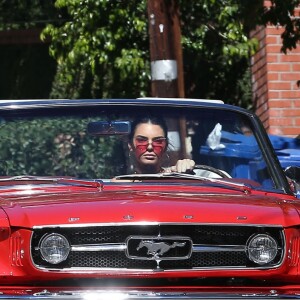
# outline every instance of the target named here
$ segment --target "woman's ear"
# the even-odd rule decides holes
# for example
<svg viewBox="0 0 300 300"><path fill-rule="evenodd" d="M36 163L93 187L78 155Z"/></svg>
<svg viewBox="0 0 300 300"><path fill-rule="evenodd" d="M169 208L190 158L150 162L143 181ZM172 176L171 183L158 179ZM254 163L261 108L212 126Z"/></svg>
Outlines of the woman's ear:
<svg viewBox="0 0 300 300"><path fill-rule="evenodd" d="M133 147L130 142L129 144L128 142L128 147L129 151L133 151Z"/></svg>

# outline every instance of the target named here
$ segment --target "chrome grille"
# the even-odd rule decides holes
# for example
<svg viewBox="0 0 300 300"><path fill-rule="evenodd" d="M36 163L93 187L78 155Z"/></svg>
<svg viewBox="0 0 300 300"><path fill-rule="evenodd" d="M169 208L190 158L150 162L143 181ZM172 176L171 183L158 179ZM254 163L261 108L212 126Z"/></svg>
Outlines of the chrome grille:
<svg viewBox="0 0 300 300"><path fill-rule="evenodd" d="M253 234L266 233L272 236L277 242L279 246L279 250L277 256L271 263L263 267L271 268L279 265L284 253L284 239L282 229L278 227L246 226L202 225L174 225L170 224L140 225L133 225L107 226L102 226L59 228L43 228L35 229L32 236L31 249L33 262L39 268L63 269L64 268L97 268L103 269L107 268L126 269L139 269L144 270L157 268L157 262L155 259L149 260L135 259L129 258L126 254L126 247L128 238L132 236L138 236L143 237L152 236L156 237L160 236L165 237L188 237L192 242L192 254L188 259L178 260L170 260L160 261L159 267L166 270L170 269L225 268L223 267L231 268L262 267L256 265L249 260L246 254L246 244L248 240ZM39 249L39 241L44 235L51 233L58 233L66 236L73 248L84 245L95 245L101 247L108 244L122 247L103 249L100 251L72 251L66 261L57 265L50 265L42 259ZM174 255L181 255L182 250L178 247ZM146 255L145 248L141 254ZM217 249L213 251L204 249L213 249ZM136 249L130 250L134 252Z"/></svg>

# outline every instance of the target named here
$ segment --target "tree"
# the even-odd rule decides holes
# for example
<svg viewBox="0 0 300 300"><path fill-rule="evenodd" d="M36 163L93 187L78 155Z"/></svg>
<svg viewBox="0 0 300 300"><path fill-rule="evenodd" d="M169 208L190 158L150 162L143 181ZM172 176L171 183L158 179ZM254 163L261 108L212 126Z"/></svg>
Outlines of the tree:
<svg viewBox="0 0 300 300"><path fill-rule="evenodd" d="M149 65L146 5L146 1L105 1L95 0L73 1L58 0L55 5L59 9L67 9L70 18L61 26L49 25L44 32L44 37L50 36L52 41L50 52L58 60L58 71L52 97L57 97L61 95L78 98L101 97L128 97L145 95L149 87Z"/></svg>
<svg viewBox="0 0 300 300"><path fill-rule="evenodd" d="M249 108L251 104L251 85L249 67L249 61L250 55L254 53L258 43L253 39L249 39L248 32L245 27L243 17L246 4L255 7L256 1L219 1L203 0L203 1L180 3L182 24L182 31L184 55L185 76L186 96L194 98L206 98L221 99L228 103L231 103Z"/></svg>
<svg viewBox="0 0 300 300"><path fill-rule="evenodd" d="M36 0L28 1L13 0L0 2L2 28L28 28L42 25L46 18L48 25L42 35L44 40L51 38L50 54L56 59L58 66L52 90L51 97L91 98L96 97L137 97L150 95L150 67L147 4L146 0L117 1L101 0ZM300 4L300 0L272 0L269 7L263 7L264 0L202 0L186 1L178 0L181 13L182 42L184 61L186 97L223 99L227 102L249 107L251 100L249 57L256 50L257 42L249 38L249 32L258 24L270 23L284 27L282 51L286 52L296 47L299 37L299 20L293 17L295 7Z"/></svg>
<svg viewBox="0 0 300 300"><path fill-rule="evenodd" d="M282 0L271 0L271 7L264 7L261 13L261 8L258 10L259 14L256 18L259 23L263 24L270 23L277 26L282 26L284 29L282 36L283 41L282 50L285 54L289 50L295 49L300 39L300 21L299 17L295 16L295 8L300 5L300 0L292 0L288 1ZM248 23L253 26L253 22L249 18Z"/></svg>
<svg viewBox="0 0 300 300"><path fill-rule="evenodd" d="M4 0L0 2L0 40L1 44L0 51L0 98L4 99L37 98L47 98L51 89L52 82L56 69L56 62L53 57L49 56L48 44L42 42L39 38L39 32L44 28L46 24L55 22L58 25L61 17L58 11L54 6L54 0L32 0L28 1L16 0Z"/></svg>
<svg viewBox="0 0 300 300"><path fill-rule="evenodd" d="M1 14L0 15L0 30L24 29L35 28L44 28L46 23L57 23L61 17L58 11L54 5L55 0L32 0L28 1L20 0L2 0L0 3Z"/></svg>

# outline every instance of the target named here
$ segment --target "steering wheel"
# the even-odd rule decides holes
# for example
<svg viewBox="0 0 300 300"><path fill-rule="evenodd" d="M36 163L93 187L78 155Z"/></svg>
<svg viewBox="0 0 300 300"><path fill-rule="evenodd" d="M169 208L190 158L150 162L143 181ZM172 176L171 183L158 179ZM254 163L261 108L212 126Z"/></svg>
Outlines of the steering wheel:
<svg viewBox="0 0 300 300"><path fill-rule="evenodd" d="M194 168L194 170L197 169L208 171L214 173L218 175L222 178L232 178L229 174L223 171L213 167L205 165L195 165Z"/></svg>

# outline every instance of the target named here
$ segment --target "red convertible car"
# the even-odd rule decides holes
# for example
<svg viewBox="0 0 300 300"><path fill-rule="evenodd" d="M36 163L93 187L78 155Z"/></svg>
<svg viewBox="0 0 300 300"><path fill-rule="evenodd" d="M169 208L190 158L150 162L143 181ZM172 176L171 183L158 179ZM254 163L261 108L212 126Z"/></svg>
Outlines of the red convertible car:
<svg viewBox="0 0 300 300"><path fill-rule="evenodd" d="M145 98L141 99L61 100L1 100L0 108L0 299L188 299L289 299L300 298L300 218L299 167L290 166L283 170L262 125L257 117L249 111L214 100ZM163 120L164 123L139 121L149 117ZM156 131L141 132L151 125Z"/></svg>

